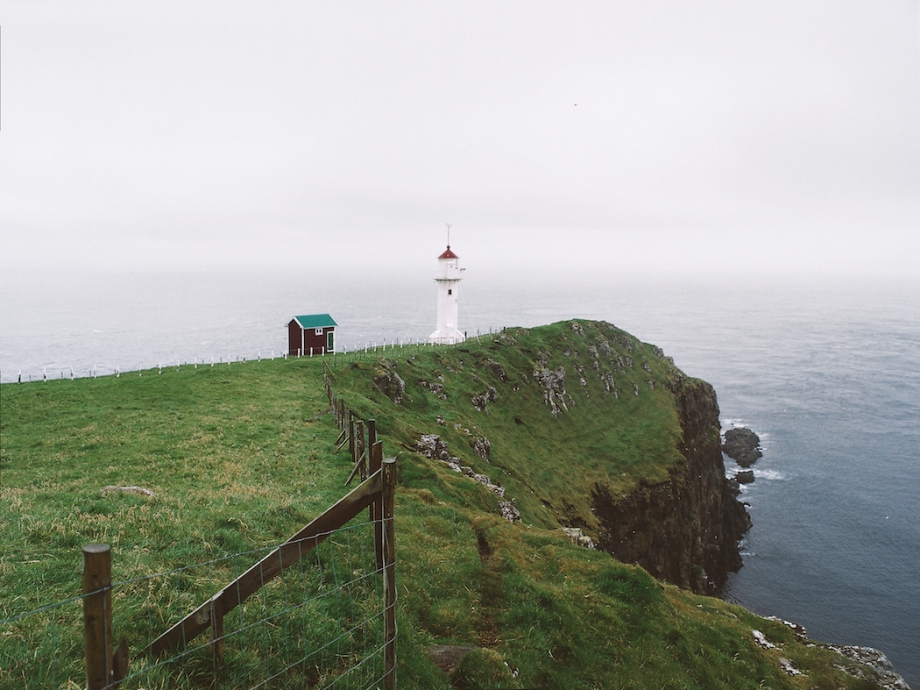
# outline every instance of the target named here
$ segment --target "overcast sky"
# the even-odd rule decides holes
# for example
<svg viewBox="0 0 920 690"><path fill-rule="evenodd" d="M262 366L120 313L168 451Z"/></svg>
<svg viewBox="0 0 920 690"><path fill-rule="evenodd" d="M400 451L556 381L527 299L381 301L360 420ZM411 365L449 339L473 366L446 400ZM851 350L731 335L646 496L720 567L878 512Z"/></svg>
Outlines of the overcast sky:
<svg viewBox="0 0 920 690"><path fill-rule="evenodd" d="M137 270L312 266L345 263L432 267L450 222L454 247L466 264L492 270L522 265L576 272L719 272L920 273L920 2L916 0L721 2L510 2L44 2L5 0L2 6L2 133L0 137L0 267L41 259L45 265L117 266Z"/></svg>

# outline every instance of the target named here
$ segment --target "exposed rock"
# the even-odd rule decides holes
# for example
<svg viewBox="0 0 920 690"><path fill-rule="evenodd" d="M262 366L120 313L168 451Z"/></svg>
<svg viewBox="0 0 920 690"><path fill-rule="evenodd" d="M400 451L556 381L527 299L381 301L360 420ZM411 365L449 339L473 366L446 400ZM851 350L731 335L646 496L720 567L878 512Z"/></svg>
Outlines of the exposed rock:
<svg viewBox="0 0 920 690"><path fill-rule="evenodd" d="M727 430L724 435L725 439L721 450L729 457L735 460L740 466L745 468L749 467L762 457L762 453L759 448L760 438L749 428L741 427Z"/></svg>
<svg viewBox="0 0 920 690"><path fill-rule="evenodd" d="M486 363L494 376L499 379L499 381L503 382L507 381L507 375L504 369L501 364L491 359L487 359Z"/></svg>
<svg viewBox="0 0 920 690"><path fill-rule="evenodd" d="M774 649L777 647L771 643L761 631L755 629L751 631L756 643L761 647L765 649Z"/></svg>
<svg viewBox="0 0 920 690"><path fill-rule="evenodd" d="M566 373L565 368L560 365L556 369L552 371L547 368L537 369L533 370L533 376L536 382L544 387L544 402L550 406L553 416L558 416L562 410L569 411L565 401L565 377Z"/></svg>
<svg viewBox="0 0 920 690"><path fill-rule="evenodd" d="M596 548L593 540L589 536L584 534L580 528L563 527L562 530L569 539L571 541L575 544L592 550Z"/></svg>
<svg viewBox="0 0 920 690"><path fill-rule="evenodd" d="M612 392L617 400L619 395L615 387L615 382L612 374L609 370L605 370L601 376L601 379L605 386L605 397Z"/></svg>
<svg viewBox="0 0 920 690"><path fill-rule="evenodd" d="M490 402L495 402L498 398L496 389L490 386L485 393L478 395L471 396L471 401L475 408L481 412L488 414L487 405Z"/></svg>
<svg viewBox="0 0 920 690"><path fill-rule="evenodd" d="M491 452L491 445L487 437L480 437L475 440L473 446L478 455L485 460L488 460Z"/></svg>
<svg viewBox="0 0 920 690"><path fill-rule="evenodd" d="M516 507L514 499L509 500L504 497L505 488L495 483L486 475L475 472L470 466L460 465L460 458L450 455L447 443L435 434L423 434L416 443L416 450L426 458L442 462L453 470L478 482L497 495L499 499L499 511L503 517L512 522L520 520L520 514ZM480 440L488 444L488 440L483 437Z"/></svg>
<svg viewBox="0 0 920 690"><path fill-rule="evenodd" d="M572 331L581 336L585 335L583 329L579 323L572 321L571 326Z"/></svg>
<svg viewBox="0 0 920 690"><path fill-rule="evenodd" d="M753 470L743 470L738 472L735 476L735 480L740 484L746 484L753 483L755 478Z"/></svg>
<svg viewBox="0 0 920 690"><path fill-rule="evenodd" d="M781 657L779 660L780 669L788 675L793 676L798 676L805 675L795 667L792 662L788 659Z"/></svg>
<svg viewBox="0 0 920 690"><path fill-rule="evenodd" d="M802 625L784 620L774 616L767 616L766 619L778 622L792 629L799 641L803 641L807 640L807 630Z"/></svg>
<svg viewBox="0 0 920 690"><path fill-rule="evenodd" d="M847 658L857 662L864 666L846 665L839 666L842 670L860 679L876 684L885 690L910 690L909 686L897 672L885 654L879 650L867 647L828 645L826 646Z"/></svg>
<svg viewBox="0 0 920 690"><path fill-rule="evenodd" d="M399 376L393 368L385 367L380 372L374 379L375 383L386 396L395 404L400 404L405 390L405 383Z"/></svg>
<svg viewBox="0 0 920 690"><path fill-rule="evenodd" d="M429 459L434 459L444 461L448 460L450 457L447 444L437 434L423 434L420 438L416 445L416 449L420 454Z"/></svg>
<svg viewBox="0 0 920 690"><path fill-rule="evenodd" d="M521 519L519 511L516 507L514 499L513 498L510 502L506 500L499 501L499 509L502 516L510 522L518 521Z"/></svg>

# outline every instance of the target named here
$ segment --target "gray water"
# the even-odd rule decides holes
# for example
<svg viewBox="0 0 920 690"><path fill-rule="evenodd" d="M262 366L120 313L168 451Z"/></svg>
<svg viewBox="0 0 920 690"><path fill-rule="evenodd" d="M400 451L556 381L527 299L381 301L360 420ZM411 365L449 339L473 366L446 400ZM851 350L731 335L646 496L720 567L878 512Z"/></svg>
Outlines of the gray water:
<svg viewBox="0 0 920 690"><path fill-rule="evenodd" d="M718 393L723 426L748 425L762 437L764 456L755 467L756 481L743 490L755 525L743 542L744 568L729 580L726 597L764 615L775 615L805 625L813 639L881 648L913 687L920 687L920 483L920 295L919 285L782 282L753 284L656 282L583 275L580 283L478 278L470 270L461 288L460 326L471 335L511 325L532 326L575 317L607 320L666 351L687 374L710 381ZM423 338L434 328L435 294L429 271L393 276L361 274L304 277L290 273L210 274L6 274L0 278L0 381L54 377L133 370L187 362L278 356L286 344L285 323L295 314L329 312L338 323L337 344L349 348Z"/></svg>

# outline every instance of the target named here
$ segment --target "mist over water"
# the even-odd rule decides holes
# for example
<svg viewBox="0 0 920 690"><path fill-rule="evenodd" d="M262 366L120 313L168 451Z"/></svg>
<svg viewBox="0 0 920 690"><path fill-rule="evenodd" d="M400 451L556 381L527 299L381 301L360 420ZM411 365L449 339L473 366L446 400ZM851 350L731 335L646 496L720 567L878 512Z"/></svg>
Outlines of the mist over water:
<svg viewBox="0 0 920 690"><path fill-rule="evenodd" d="M743 543L744 568L729 580L726 597L764 615L774 615L803 624L815 640L880 647L913 687L920 686L920 528L914 512L920 501L920 296L916 285L812 284L780 281L687 283L616 280L603 276L534 281L526 275L486 279L470 271L460 288L460 326L470 336L505 326L534 326L574 317L606 320L663 349L686 374L708 380L717 390L724 428L745 424L761 435L764 455L755 466L755 482L742 490L755 524ZM7 385L19 372L41 379L43 367L52 379L73 367L79 377L94 367L105 373L197 361L277 355L286 347L286 322L296 314L329 312L338 323L337 344L349 348L425 338L435 327L435 291L429 270L392 275L370 272L313 274L269 270L245 273L4 274L0 279L5 298L0 306L0 378Z"/></svg>

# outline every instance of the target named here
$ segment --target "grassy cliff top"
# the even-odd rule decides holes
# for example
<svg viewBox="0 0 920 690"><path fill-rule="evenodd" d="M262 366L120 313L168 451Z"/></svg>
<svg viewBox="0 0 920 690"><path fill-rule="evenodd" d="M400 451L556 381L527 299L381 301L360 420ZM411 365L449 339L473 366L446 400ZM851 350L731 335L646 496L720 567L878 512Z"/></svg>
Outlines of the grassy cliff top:
<svg viewBox="0 0 920 690"><path fill-rule="evenodd" d="M386 439L401 445L392 452L414 450L423 434L437 434L453 457L505 487L507 496L514 498L525 522L540 527L578 526L591 530L597 525L588 505L593 485L606 484L614 495L629 492L641 482L654 483L665 480L672 465L682 459L677 449L681 434L672 388L684 376L658 348L641 342L611 324L574 320L537 329L507 329L497 336L445 349L426 348L394 358L359 362L334 370L334 386L363 418L376 417ZM395 404L394 385L402 390Z"/></svg>
<svg viewBox="0 0 920 690"><path fill-rule="evenodd" d="M558 528L561 524L592 526L591 510L578 498L594 481L604 481L616 492L659 480L680 457L674 448L680 434L668 385L682 375L660 352L605 323L571 322L529 330L513 330L456 347L395 350L385 357L333 358L333 386L357 413L378 419L387 455L399 454L396 518L399 603L399 687L558 687L739 688L874 687L836 669L841 658L823 647L803 644L789 628L716 599L697 596L655 581L643 570L571 543ZM0 386L0 540L0 619L79 594L82 545L102 541L114 546L115 580L126 580L277 543L342 496L350 468L346 450L335 452L336 436L323 391L323 359L313 358L140 372L115 377ZM133 631L132 614L170 623L215 592L234 572L216 567L204 575L186 575L181 594L166 593L150 606L121 601L115 628ZM515 499L523 519L513 524L499 516L496 491L414 451L419 437L436 433L448 444L449 454L504 487L506 496ZM477 647L448 678L429 658L427 649L442 643ZM102 490L108 486L143 486L156 496ZM80 645L69 645L76 661L64 660L79 681ZM780 658L787 658L805 675L789 676L780 669ZM753 637L756 628L776 647L763 649ZM80 631L58 626L58 641ZM0 675L0 687L18 687L10 677ZM15 648L4 641L1 656Z"/></svg>

